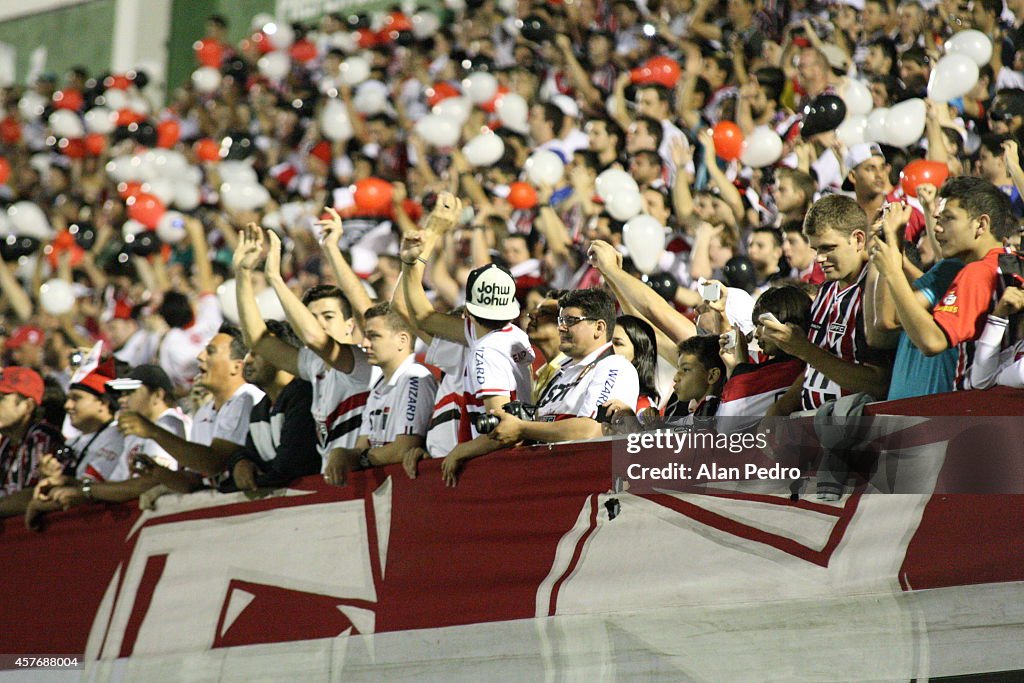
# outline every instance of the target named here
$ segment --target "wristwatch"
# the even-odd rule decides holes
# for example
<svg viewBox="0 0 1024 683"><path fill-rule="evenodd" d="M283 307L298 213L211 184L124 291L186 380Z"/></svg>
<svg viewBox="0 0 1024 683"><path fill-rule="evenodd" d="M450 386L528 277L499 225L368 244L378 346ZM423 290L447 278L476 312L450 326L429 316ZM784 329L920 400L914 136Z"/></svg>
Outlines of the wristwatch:
<svg viewBox="0 0 1024 683"><path fill-rule="evenodd" d="M93 497L91 489L93 484L92 480L86 479L81 484L80 489L85 497L87 499L91 501Z"/></svg>
<svg viewBox="0 0 1024 683"><path fill-rule="evenodd" d="M367 469L373 466L369 458L370 448L366 448L360 453L359 460L359 465L360 469Z"/></svg>

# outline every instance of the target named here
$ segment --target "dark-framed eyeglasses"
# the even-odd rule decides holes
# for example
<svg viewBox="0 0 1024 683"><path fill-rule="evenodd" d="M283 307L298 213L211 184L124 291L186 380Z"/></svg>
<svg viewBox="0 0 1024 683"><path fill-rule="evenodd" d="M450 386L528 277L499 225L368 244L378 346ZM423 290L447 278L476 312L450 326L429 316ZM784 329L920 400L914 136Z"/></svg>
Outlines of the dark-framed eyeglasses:
<svg viewBox="0 0 1024 683"><path fill-rule="evenodd" d="M588 317L576 316L558 316L557 321L559 327L564 327L568 329L573 327L579 323L585 321L594 321L598 319Z"/></svg>

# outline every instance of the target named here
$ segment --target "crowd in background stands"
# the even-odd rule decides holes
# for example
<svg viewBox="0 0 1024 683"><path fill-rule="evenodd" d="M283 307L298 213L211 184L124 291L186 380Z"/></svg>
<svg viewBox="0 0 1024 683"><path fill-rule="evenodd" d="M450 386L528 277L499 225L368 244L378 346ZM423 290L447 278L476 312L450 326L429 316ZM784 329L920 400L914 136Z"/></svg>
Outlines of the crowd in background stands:
<svg viewBox="0 0 1024 683"><path fill-rule="evenodd" d="M515 2L468 0L437 14L327 15L315 25L288 27L257 19L250 38L230 46L223 18L211 17L196 48L197 72L154 107L145 73L40 75L28 87L4 90L0 127L0 288L0 487L0 515L23 514L36 527L45 513L95 501L154 500L165 492L270 488L314 472L340 486L354 469L401 462L412 478L422 458L443 458L442 477L453 486L469 459L515 444L594 438L620 427L724 415L754 418L827 409L844 396L857 403L965 389L1024 385L1020 243L1024 180L1019 150L1024 110L1024 1L955 2L698 0ZM974 79L969 91L950 93L950 64ZM958 34L974 62L948 60Z"/></svg>

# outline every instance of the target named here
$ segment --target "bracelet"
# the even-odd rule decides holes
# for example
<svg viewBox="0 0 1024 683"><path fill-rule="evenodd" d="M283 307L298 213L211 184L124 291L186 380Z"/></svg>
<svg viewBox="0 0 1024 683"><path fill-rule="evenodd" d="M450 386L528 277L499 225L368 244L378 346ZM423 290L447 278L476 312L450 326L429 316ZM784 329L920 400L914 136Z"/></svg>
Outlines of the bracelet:
<svg viewBox="0 0 1024 683"><path fill-rule="evenodd" d="M407 266L415 266L417 261L425 265L429 265L427 261L421 257L417 257L416 261L411 262L407 262L400 259L403 264Z"/></svg>
<svg viewBox="0 0 1024 683"><path fill-rule="evenodd" d="M92 491L91 490L93 481L86 479L81 483L80 489L87 500L93 501Z"/></svg>

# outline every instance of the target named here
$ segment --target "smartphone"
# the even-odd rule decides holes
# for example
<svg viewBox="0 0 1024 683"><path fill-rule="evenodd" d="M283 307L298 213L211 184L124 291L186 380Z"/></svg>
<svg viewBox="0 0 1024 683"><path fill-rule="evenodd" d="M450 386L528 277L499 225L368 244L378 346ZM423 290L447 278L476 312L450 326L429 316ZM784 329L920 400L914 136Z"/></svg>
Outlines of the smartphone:
<svg viewBox="0 0 1024 683"><path fill-rule="evenodd" d="M596 415L594 419L599 423L604 423L608 422L607 407L603 405L597 407Z"/></svg>
<svg viewBox="0 0 1024 683"><path fill-rule="evenodd" d="M724 346L724 350L730 351L736 349L737 339L737 329L733 329L726 333L726 341Z"/></svg>
<svg viewBox="0 0 1024 683"><path fill-rule="evenodd" d="M771 312L767 312L760 315L758 319L762 323L767 320L769 320L777 324L781 325L781 323Z"/></svg>
<svg viewBox="0 0 1024 683"><path fill-rule="evenodd" d="M721 297L721 285L716 282L712 282L701 285L700 291L703 301L718 301Z"/></svg>

